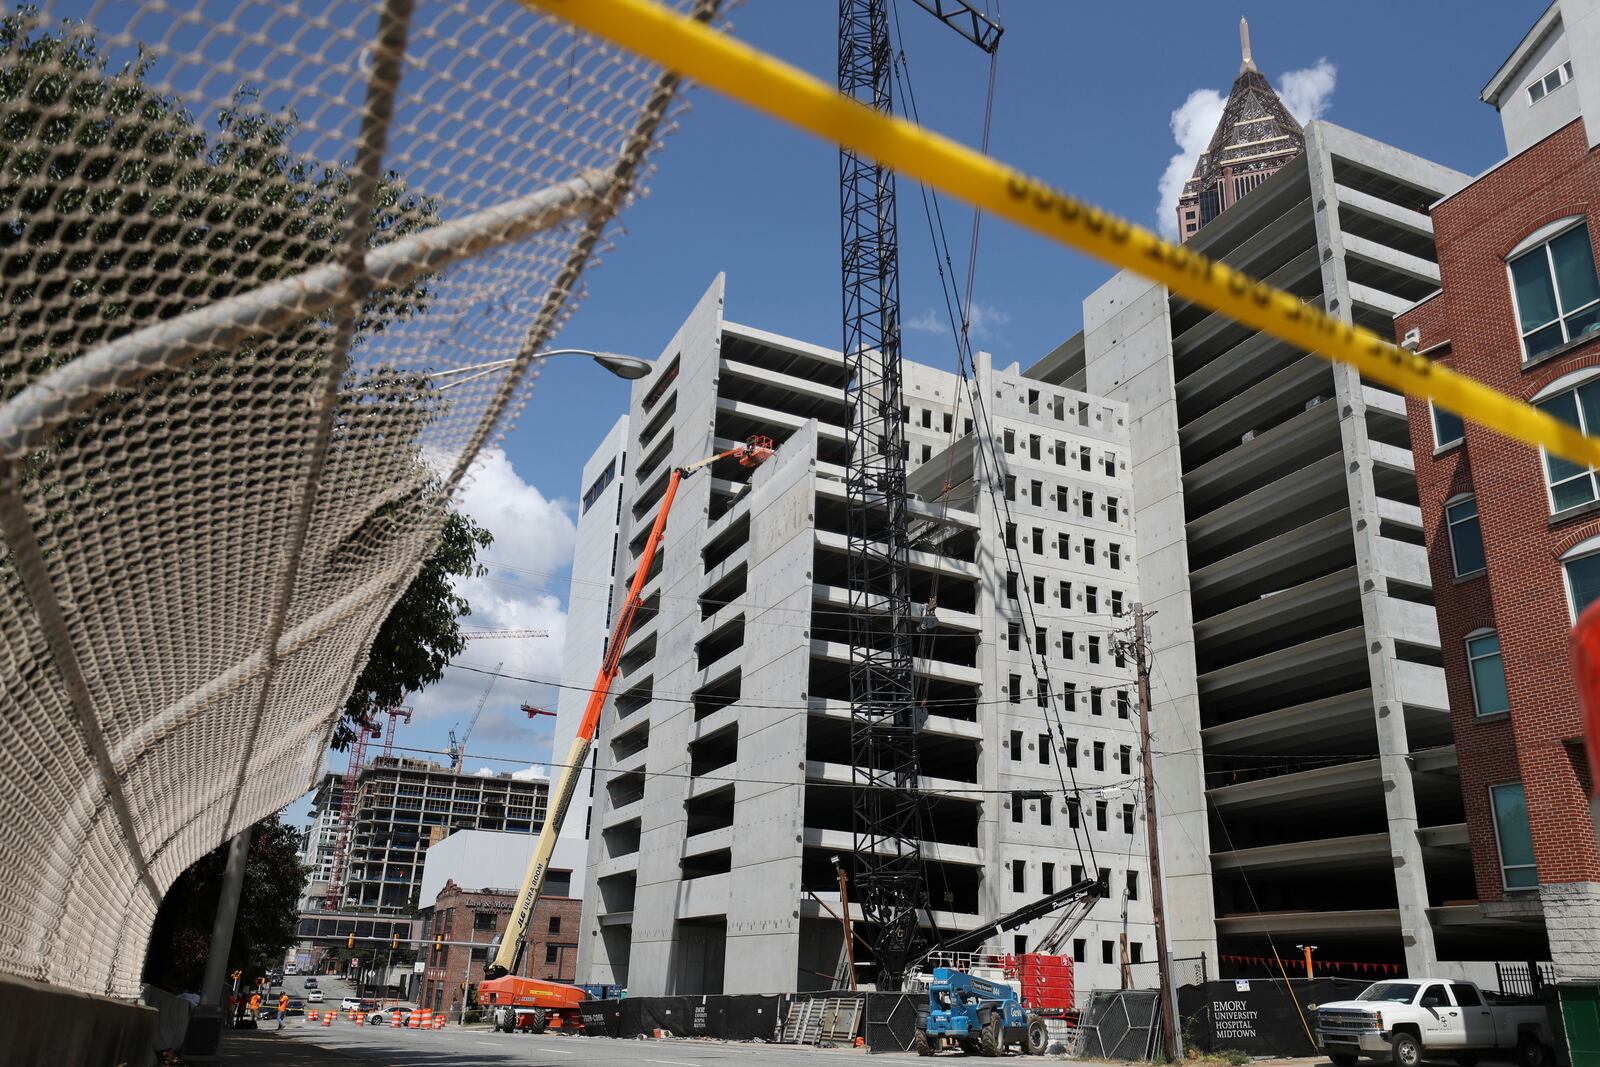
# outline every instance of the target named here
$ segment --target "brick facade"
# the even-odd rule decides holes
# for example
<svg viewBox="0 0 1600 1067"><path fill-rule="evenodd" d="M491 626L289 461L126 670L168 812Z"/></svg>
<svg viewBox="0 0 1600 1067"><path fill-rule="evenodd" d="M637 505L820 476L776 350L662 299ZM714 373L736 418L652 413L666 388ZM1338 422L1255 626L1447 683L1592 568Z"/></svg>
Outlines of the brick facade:
<svg viewBox="0 0 1600 1067"><path fill-rule="evenodd" d="M1594 503L1552 516L1542 455L1468 421L1462 442L1436 449L1428 404L1408 398L1412 445L1439 623L1478 898L1489 913L1535 919L1542 909L1556 963L1561 963L1577 922L1600 893L1600 867L1583 782L1580 722L1569 659L1570 612L1560 558L1565 551L1600 532L1600 510ZM1600 366L1600 334L1524 363L1506 256L1536 230L1560 219L1586 216L1592 245L1600 235L1600 153L1588 150L1581 121L1573 123L1497 167L1435 207L1432 216L1443 290L1396 319L1399 338L1416 329L1418 348L1456 370L1518 398L1530 399L1549 383L1584 368ZM1505 889L1488 789L1520 780L1524 785L1541 891ZM1467 635L1483 628L1498 631L1511 712L1486 718L1476 715L1466 647ZM1446 517L1447 502L1466 493L1475 494L1487 567L1483 573L1456 578ZM1579 940L1593 938L1591 925Z"/></svg>
<svg viewBox="0 0 1600 1067"><path fill-rule="evenodd" d="M481 980L490 944L507 928L516 894L498 890L467 891L449 880L432 907L423 913L423 938L453 942L482 942L484 949L458 944L435 949L430 945L424 946L425 969L421 986L420 1006L436 1010L459 1009L465 984L474 989ZM529 926L521 975L566 982L575 981L581 898L546 896L537 901Z"/></svg>

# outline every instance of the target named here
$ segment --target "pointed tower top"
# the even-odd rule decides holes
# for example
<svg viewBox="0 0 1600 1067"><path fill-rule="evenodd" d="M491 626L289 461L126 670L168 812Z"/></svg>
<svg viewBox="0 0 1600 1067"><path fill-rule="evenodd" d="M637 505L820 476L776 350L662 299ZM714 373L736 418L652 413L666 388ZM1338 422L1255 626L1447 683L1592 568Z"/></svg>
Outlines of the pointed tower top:
<svg viewBox="0 0 1600 1067"><path fill-rule="evenodd" d="M1241 72L1257 69L1253 61L1247 20L1241 16L1239 28L1242 55Z"/></svg>

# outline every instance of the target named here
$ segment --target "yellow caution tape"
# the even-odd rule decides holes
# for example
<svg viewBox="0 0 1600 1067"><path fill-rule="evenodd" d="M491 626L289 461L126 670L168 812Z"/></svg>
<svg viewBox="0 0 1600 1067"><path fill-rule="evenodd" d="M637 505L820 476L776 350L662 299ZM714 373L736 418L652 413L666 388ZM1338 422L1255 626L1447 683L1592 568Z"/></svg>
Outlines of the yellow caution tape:
<svg viewBox="0 0 1600 1067"><path fill-rule="evenodd" d="M521 0L706 85L753 108L873 158L905 174L1094 257L1164 284L1169 290L1294 345L1357 369L1361 375L1435 404L1503 434L1584 466L1600 467L1600 440L1524 403L1397 346L1369 330L1343 322L1285 292L1072 197L940 135L861 105L802 71L695 21L645 0Z"/></svg>

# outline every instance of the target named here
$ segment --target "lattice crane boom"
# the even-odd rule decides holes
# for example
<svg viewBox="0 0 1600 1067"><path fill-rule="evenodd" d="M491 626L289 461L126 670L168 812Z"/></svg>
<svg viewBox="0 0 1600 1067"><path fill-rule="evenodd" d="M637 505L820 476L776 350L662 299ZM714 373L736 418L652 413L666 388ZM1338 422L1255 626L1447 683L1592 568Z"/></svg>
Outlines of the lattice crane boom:
<svg viewBox="0 0 1600 1067"><path fill-rule="evenodd" d="M870 927L878 989L898 989L921 936L916 911L927 904L920 844L918 778L906 488L906 438L902 416L898 244L894 173L848 147L840 151L841 254L843 334L850 445L846 476L847 514L854 882L865 922ZM889 32L889 0L840 0L837 67L839 91L876 111L892 113L893 52ZM989 53L998 44L1000 28L962 0L917 0L918 4Z"/></svg>

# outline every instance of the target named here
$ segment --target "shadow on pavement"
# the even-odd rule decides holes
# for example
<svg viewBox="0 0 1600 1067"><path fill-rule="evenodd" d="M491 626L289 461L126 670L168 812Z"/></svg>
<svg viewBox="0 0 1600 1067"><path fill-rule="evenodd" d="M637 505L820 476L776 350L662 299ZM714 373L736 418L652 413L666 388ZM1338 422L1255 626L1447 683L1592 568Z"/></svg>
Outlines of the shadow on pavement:
<svg viewBox="0 0 1600 1067"><path fill-rule="evenodd" d="M407 1050L403 1052L377 1047L369 1049L331 1049L315 1046L305 1040L280 1036L273 1032L230 1031L225 1037L221 1054L215 1060L197 1060L197 1064L212 1064L216 1067L367 1067L379 1063L401 1067L435 1064L512 1065L531 1067L527 1056L513 1057L486 1050L464 1055L461 1050L425 1049Z"/></svg>

